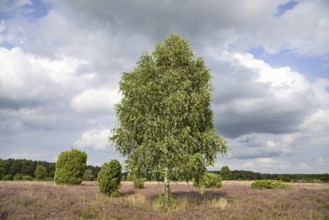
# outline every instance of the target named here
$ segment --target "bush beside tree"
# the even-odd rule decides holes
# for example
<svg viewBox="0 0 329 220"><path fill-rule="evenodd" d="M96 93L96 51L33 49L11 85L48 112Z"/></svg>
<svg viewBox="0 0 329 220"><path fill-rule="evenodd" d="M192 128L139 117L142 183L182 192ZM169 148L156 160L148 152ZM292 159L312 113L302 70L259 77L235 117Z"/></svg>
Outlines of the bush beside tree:
<svg viewBox="0 0 329 220"><path fill-rule="evenodd" d="M54 179L56 183L56 184L63 185L80 185L83 179L82 180L86 167L87 155L86 153L79 150L74 149L74 150L63 152L60 154L56 163L55 177Z"/></svg>
<svg viewBox="0 0 329 220"><path fill-rule="evenodd" d="M98 183L99 191L107 196L115 197L119 195L119 190L121 186L121 166L118 160L112 160L108 163L105 163L102 167L98 175Z"/></svg>
<svg viewBox="0 0 329 220"><path fill-rule="evenodd" d="M133 181L134 187L140 189L144 188L145 179L143 178L134 178Z"/></svg>

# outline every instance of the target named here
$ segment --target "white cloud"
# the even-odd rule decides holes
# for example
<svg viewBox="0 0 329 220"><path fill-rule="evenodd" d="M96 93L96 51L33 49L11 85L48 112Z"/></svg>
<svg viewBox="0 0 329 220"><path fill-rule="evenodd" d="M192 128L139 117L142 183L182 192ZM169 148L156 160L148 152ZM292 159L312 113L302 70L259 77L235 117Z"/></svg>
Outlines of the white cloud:
<svg viewBox="0 0 329 220"><path fill-rule="evenodd" d="M242 167L246 169L250 169L254 168L254 164L255 165L253 161L249 161L244 163L243 162Z"/></svg>
<svg viewBox="0 0 329 220"><path fill-rule="evenodd" d="M274 148L278 145L276 143L270 140L269 139L266 143L267 147L272 148Z"/></svg>
<svg viewBox="0 0 329 220"><path fill-rule="evenodd" d="M112 112L114 109L114 105L119 102L121 97L120 96L117 91L116 91L109 89L104 88L100 88L98 89L88 89L84 91L75 97L73 99L71 103L72 108L76 111L80 113L93 113L108 112Z"/></svg>
<svg viewBox="0 0 329 220"><path fill-rule="evenodd" d="M216 51L208 50L208 55L210 59L216 60L218 65L224 69L225 73L215 76L214 84L215 88L215 102L213 105L216 112L217 123L220 131L224 131L227 136L234 137L255 132L281 134L279 133L295 132L301 122L314 108L312 97L312 90L310 82L301 74L286 67L275 68L261 60L254 58L250 53L234 53L224 52L219 55Z"/></svg>
<svg viewBox="0 0 329 220"><path fill-rule="evenodd" d="M329 93L327 90L329 87L329 79L325 79L324 78L320 79L317 79L312 85L312 89L314 96L314 102L319 106L323 108L329 108Z"/></svg>
<svg viewBox="0 0 329 220"><path fill-rule="evenodd" d="M75 141L74 146L82 149L87 148L91 148L95 150L104 150L108 149L110 145L109 144L108 138L110 135L110 130L106 129L102 130L98 130L92 129L94 130L89 130L83 133L77 141Z"/></svg>
<svg viewBox="0 0 329 220"><path fill-rule="evenodd" d="M68 90L73 90L84 86L86 80L79 78L76 74L76 70L79 65L84 63L84 62L71 58L64 57L59 59L51 60L47 58L36 57L36 56L23 52L21 48L14 48L9 50L4 48L0 48L0 86L1 96L16 100L22 99L27 100L32 98L43 99L51 98L48 96L55 96L62 93L61 89L65 88L65 95L67 95Z"/></svg>
<svg viewBox="0 0 329 220"><path fill-rule="evenodd" d="M307 117L301 126L301 127L304 131L313 133L314 134L318 134L325 133L325 135L327 135L329 130L329 109L326 109L324 110L321 109L317 111Z"/></svg>
<svg viewBox="0 0 329 220"><path fill-rule="evenodd" d="M44 153L34 152L15 152L17 153L13 153L7 156L7 158L24 159L28 158L34 160L40 160L41 157L42 159L45 155Z"/></svg>

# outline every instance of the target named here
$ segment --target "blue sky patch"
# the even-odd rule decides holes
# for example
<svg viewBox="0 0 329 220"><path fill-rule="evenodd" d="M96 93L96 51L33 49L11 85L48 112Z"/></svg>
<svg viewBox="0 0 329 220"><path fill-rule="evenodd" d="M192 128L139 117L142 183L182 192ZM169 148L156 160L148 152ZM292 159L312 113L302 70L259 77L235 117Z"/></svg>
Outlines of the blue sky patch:
<svg viewBox="0 0 329 220"><path fill-rule="evenodd" d="M27 9L32 11L28 13L28 15L30 18L37 19L43 17L47 15L49 10L51 7L50 5L45 3L41 0L32 0L32 5L26 5L22 8Z"/></svg>
<svg viewBox="0 0 329 220"><path fill-rule="evenodd" d="M275 16L279 17L281 16L289 10L291 10L299 3L296 1L289 1L289 2L278 7L276 12L275 15Z"/></svg>
<svg viewBox="0 0 329 220"><path fill-rule="evenodd" d="M308 77L309 79L322 78L329 78L328 71L329 73L329 68L327 64L328 60L324 59L325 56L317 56L297 55L290 50L283 50L276 54L271 54L267 53L263 47L257 47L247 51L252 54L255 58L263 60L270 65L274 67L279 67L288 66Z"/></svg>

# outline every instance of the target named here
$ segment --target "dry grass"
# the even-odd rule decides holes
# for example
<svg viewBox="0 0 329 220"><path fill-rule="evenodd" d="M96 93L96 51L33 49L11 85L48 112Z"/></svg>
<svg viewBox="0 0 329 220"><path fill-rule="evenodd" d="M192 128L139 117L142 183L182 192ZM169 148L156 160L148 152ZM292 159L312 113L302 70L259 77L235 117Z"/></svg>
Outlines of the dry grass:
<svg viewBox="0 0 329 220"><path fill-rule="evenodd" d="M163 192L163 183L149 182L145 184L145 189L134 189L132 182L123 182L120 192L121 196L117 198L111 198L104 196L99 193L95 182L84 182L82 186L57 186L52 182L6 182L0 181L0 219L160 219L285 219L329 219L329 184L314 183L310 184L294 184L293 189L280 190L276 189L268 190L253 190L249 187L251 182L223 181L223 188L207 190L202 196L191 184L172 182L171 187L176 203L176 207L167 212L159 209L156 203L156 196Z"/></svg>

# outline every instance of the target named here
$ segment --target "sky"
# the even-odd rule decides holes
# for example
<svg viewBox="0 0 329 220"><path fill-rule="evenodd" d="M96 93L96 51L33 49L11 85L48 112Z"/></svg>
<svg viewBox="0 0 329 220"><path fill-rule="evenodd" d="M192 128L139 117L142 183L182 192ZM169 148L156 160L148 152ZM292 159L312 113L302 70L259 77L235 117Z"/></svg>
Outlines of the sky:
<svg viewBox="0 0 329 220"><path fill-rule="evenodd" d="M122 72L132 71L143 52L151 53L157 43L163 41L170 33L177 33L190 42L196 57L203 57L212 74L213 98L211 105L214 115L214 125L228 143L228 154L223 158L219 153L215 164L208 169L217 170L226 165L231 169L246 170L265 173L329 173L329 1L325 0L230 0L182 0L178 1L168 0L97 0L0 0L0 159L17 158L55 162L60 153L74 148L85 151L88 155L88 164L99 166L113 159L124 160L107 139L112 129L118 126L114 108L121 98L117 88Z"/></svg>

